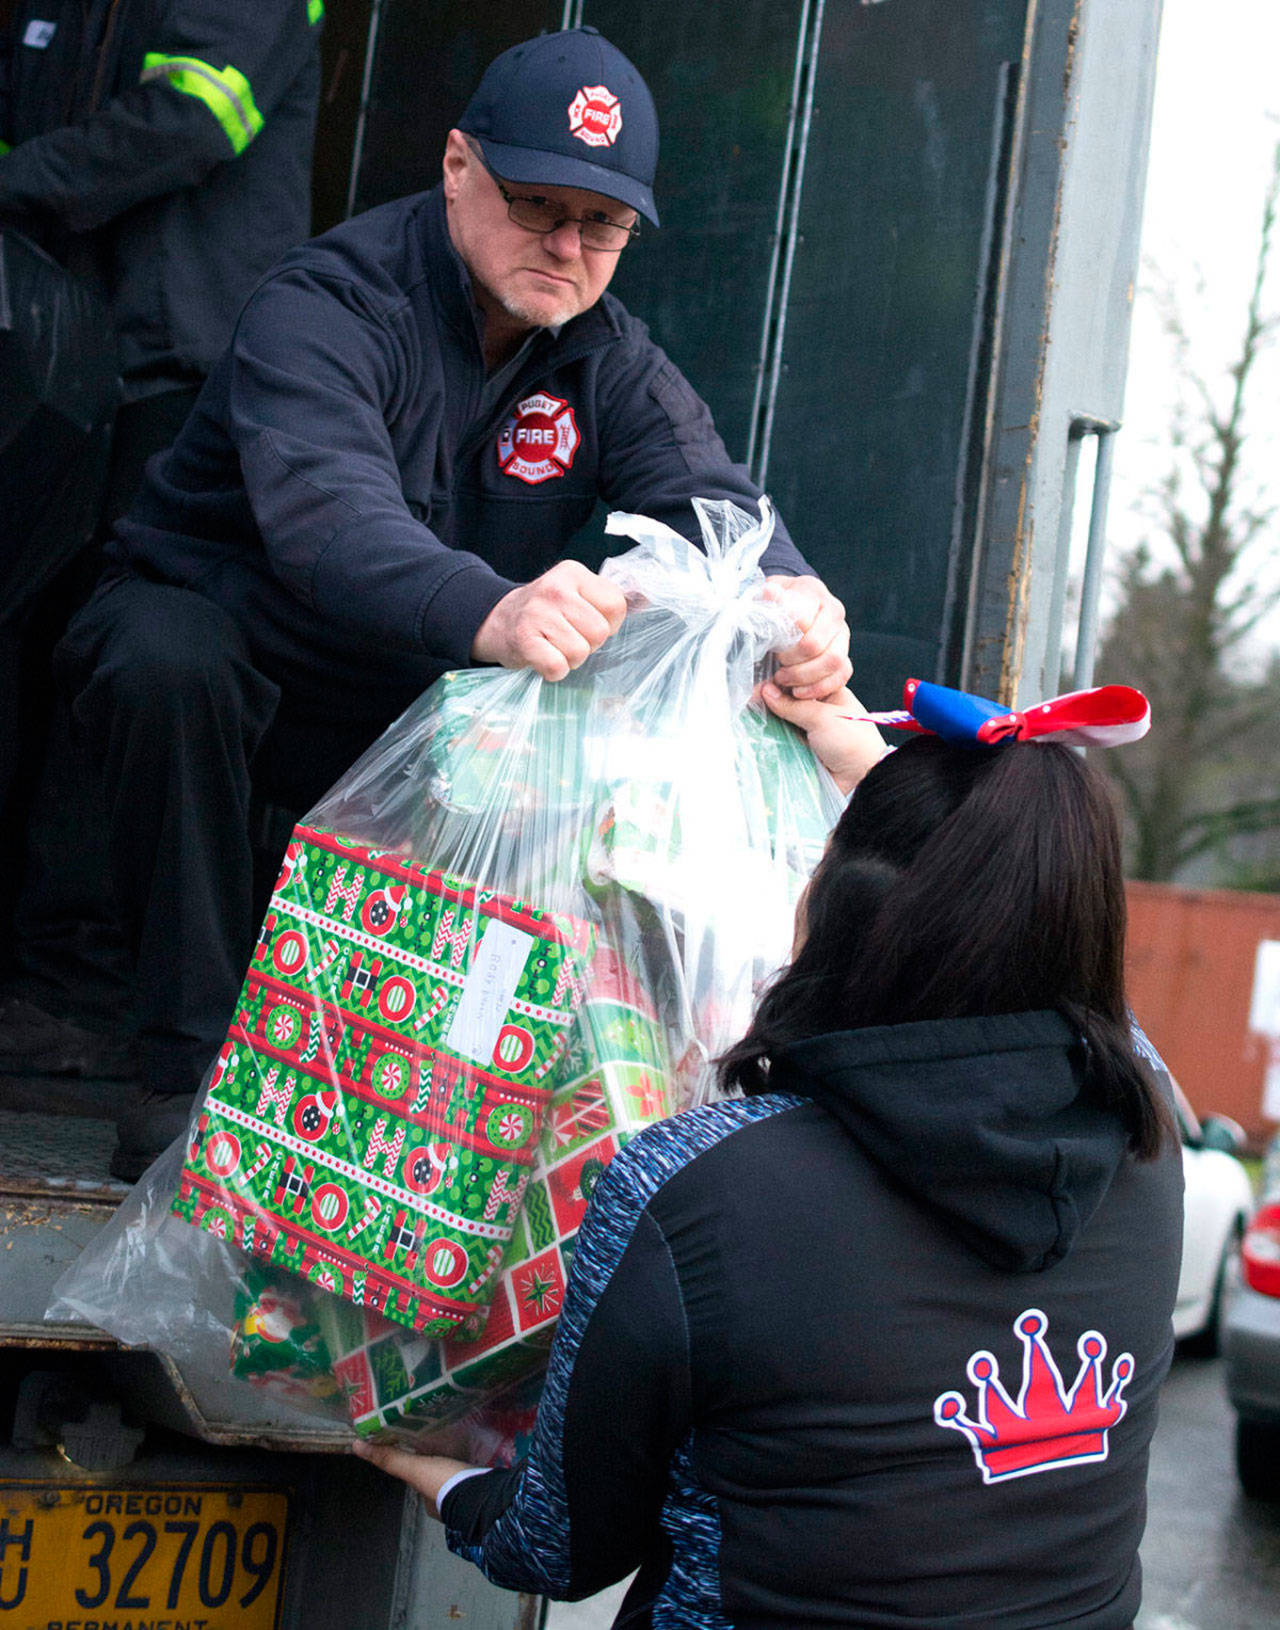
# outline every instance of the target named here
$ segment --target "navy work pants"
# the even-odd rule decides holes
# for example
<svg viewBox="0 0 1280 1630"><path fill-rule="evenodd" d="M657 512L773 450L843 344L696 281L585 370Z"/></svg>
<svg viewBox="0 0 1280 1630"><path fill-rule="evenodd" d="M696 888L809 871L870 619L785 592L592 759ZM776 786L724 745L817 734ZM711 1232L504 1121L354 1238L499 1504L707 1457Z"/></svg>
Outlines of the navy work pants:
<svg viewBox="0 0 1280 1630"><path fill-rule="evenodd" d="M59 684L71 700L73 720L98 764L112 877L134 972L141 1085L162 1094L194 1091L224 1036L253 945L256 923L250 821L251 796L295 812L304 812L414 698L421 685L327 686L324 670L313 667L303 688L269 652L258 649L228 612L192 590L125 574L109 577L73 621L56 655Z"/></svg>

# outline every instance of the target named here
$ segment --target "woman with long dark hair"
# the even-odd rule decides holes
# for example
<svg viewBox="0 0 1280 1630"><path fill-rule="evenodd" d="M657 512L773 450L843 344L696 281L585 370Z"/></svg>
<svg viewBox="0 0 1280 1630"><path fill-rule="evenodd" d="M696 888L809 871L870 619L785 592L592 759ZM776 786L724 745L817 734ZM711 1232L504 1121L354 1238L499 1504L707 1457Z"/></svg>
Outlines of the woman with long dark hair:
<svg viewBox="0 0 1280 1630"><path fill-rule="evenodd" d="M617 1625L794 1630L801 1626L1126 1630L1138 1610L1146 1469L1160 1383L1169 1365L1181 1236L1181 1164L1158 1064L1130 1023L1123 982L1125 906L1116 820L1100 780L1069 748L1047 740L964 746L921 735L865 771L801 903L793 961L764 995L749 1033L722 1060L722 1084L740 1094L661 1123L628 1145L598 1184L580 1234L532 1452L522 1469L481 1473L443 1459L368 1447L365 1455L419 1487L446 1524L450 1546L504 1586L560 1597L585 1596L639 1568ZM808 730L818 755L850 785L881 749L840 707L799 703L766 690L771 707Z"/></svg>

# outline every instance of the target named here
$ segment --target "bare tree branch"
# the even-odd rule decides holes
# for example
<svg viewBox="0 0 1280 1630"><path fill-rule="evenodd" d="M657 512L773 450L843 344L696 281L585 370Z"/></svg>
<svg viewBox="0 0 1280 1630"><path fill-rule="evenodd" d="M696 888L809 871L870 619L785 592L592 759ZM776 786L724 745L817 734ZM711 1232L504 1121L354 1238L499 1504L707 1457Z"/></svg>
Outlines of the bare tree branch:
<svg viewBox="0 0 1280 1630"><path fill-rule="evenodd" d="M1149 493L1153 545L1141 544L1118 568L1119 607L1099 658L1099 677L1139 683L1151 697L1155 727L1152 736L1106 764L1127 811L1134 876L1169 880L1190 861L1212 857L1220 867L1239 872L1238 841L1274 831L1280 846L1280 799L1269 790L1280 782L1280 732L1266 727L1280 715L1280 660L1263 680L1240 676L1239 652L1280 604L1280 583L1259 581L1259 565L1273 555L1277 510L1252 469L1250 405L1259 360L1280 331L1280 314L1266 309L1266 292L1280 205L1280 149L1277 143L1265 193L1253 277L1237 345L1217 389L1193 364L1190 337L1181 307L1166 279L1156 291L1157 305L1182 386L1170 411L1169 458L1164 476Z"/></svg>

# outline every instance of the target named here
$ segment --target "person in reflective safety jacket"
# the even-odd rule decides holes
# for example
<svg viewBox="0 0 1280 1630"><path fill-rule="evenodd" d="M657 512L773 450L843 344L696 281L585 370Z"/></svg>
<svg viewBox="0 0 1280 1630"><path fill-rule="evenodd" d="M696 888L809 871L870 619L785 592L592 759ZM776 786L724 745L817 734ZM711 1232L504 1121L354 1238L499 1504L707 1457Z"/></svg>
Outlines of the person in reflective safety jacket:
<svg viewBox="0 0 1280 1630"><path fill-rule="evenodd" d="M13 456L0 473L0 508L38 514L41 522L10 541L10 573L22 583L18 603L0 607L0 739L15 742L9 764L0 764L0 826L27 827L3 989L0 993L0 1074L127 1079L135 1066L128 1040L127 970L107 881L108 859L89 766L48 680L52 646L100 574L103 537L132 500L148 459L173 441L231 333L240 306L262 275L309 232L312 143L319 95L322 0L20 0L0 41L0 231L22 234L103 295L121 381L107 456L102 425L51 491L47 467ZM79 359L63 357L65 374L74 378Z"/></svg>

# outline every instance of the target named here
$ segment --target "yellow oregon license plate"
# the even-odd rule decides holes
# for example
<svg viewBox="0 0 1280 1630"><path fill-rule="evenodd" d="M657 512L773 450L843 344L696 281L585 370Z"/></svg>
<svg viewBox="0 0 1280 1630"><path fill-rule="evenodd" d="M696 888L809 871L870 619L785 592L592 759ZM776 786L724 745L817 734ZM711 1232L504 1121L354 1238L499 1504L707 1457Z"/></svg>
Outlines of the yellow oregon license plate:
<svg viewBox="0 0 1280 1630"><path fill-rule="evenodd" d="M288 1501L285 1493L218 1488L72 1488L64 1487L7 1487L0 1491L0 1627L4 1630L273 1630L277 1626L284 1570Z"/></svg>

